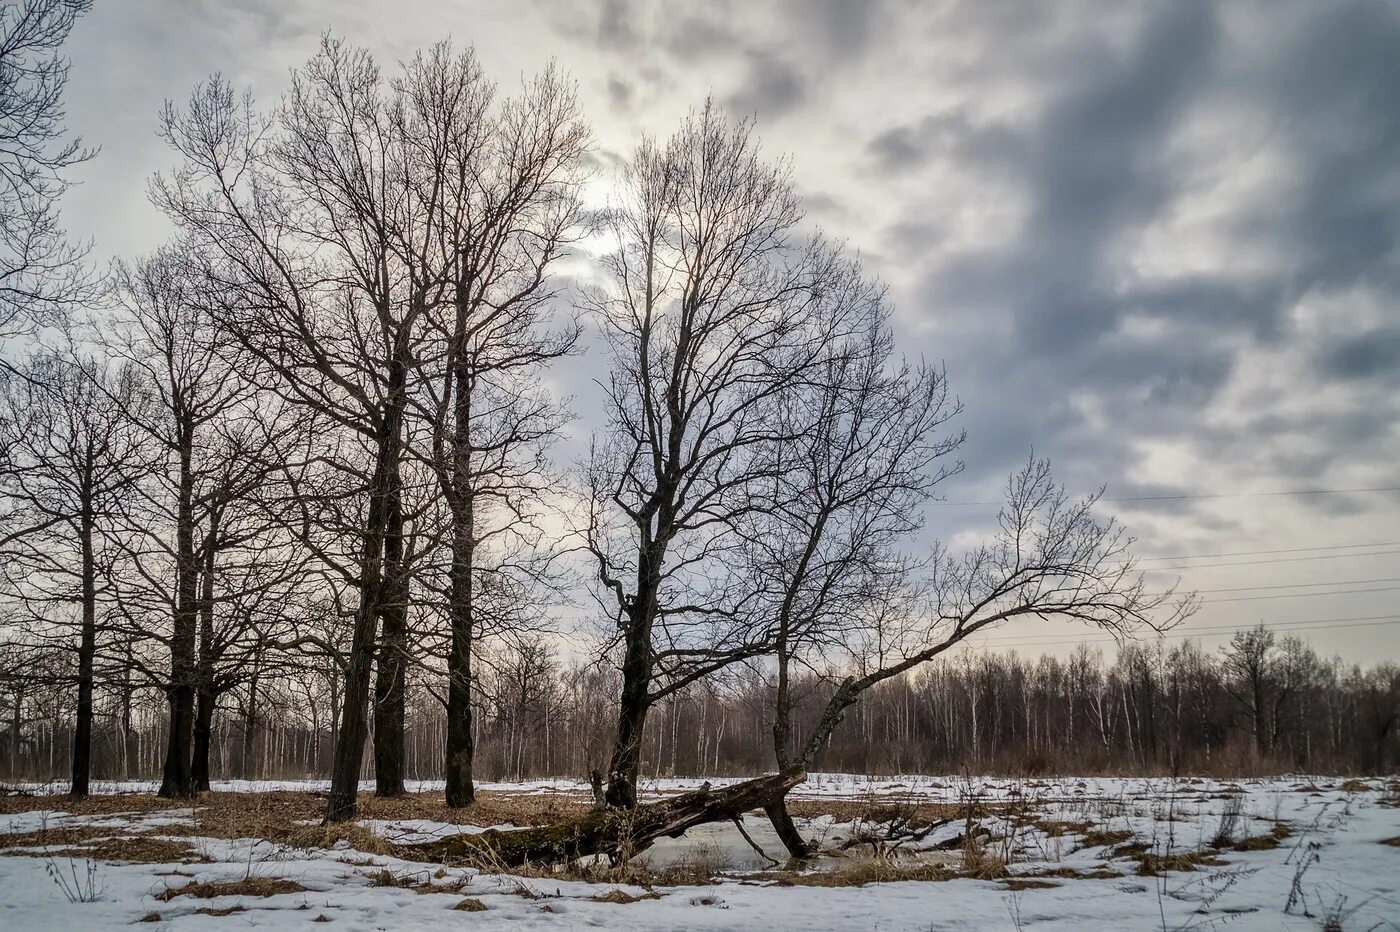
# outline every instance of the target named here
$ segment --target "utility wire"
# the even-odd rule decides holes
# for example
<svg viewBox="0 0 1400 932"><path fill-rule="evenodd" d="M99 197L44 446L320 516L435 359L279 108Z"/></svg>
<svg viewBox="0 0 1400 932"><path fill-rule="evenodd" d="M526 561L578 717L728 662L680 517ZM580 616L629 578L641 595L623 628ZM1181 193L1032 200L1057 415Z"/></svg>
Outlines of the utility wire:
<svg viewBox="0 0 1400 932"><path fill-rule="evenodd" d="M1336 545L1285 549L1225 552L1139 558L1139 562L1149 562L1199 559L1226 556L1240 556L1307 552L1323 550L1345 550L1378 547L1400 547L1400 541L1389 541L1364 544Z"/></svg>
<svg viewBox="0 0 1400 932"><path fill-rule="evenodd" d="M1264 565L1322 560L1388 555L1400 553L1400 548L1366 553L1348 553L1328 554L1300 557L1289 557L1267 560L1219 562L1148 568L1143 572L1156 573L1181 570L1222 567Z"/></svg>
<svg viewBox="0 0 1400 932"><path fill-rule="evenodd" d="M1360 616L1358 617L1296 622L1280 622L1262 625L1269 630L1327 630L1384 626L1400 624L1400 616ZM1018 646L1061 646L1082 643L1122 643L1120 639L1112 637L1083 638L1074 636L1066 636L1045 640L1026 640L1013 636L984 636L980 641L1014 642ZM1202 627L1160 634L1157 638L1173 638L1214 637L1253 629L1260 625L1224 626ZM970 646L979 646L970 639L964 643Z"/></svg>
<svg viewBox="0 0 1400 932"><path fill-rule="evenodd" d="M1273 491L1216 493L1105 497L1098 501L1111 502L1193 500L1202 500L1243 497L1267 497L1400 492L1400 486L1394 487L1378 487L1338 489L1281 490ZM1003 505L1004 501L936 501L932 504L948 506L976 506Z"/></svg>

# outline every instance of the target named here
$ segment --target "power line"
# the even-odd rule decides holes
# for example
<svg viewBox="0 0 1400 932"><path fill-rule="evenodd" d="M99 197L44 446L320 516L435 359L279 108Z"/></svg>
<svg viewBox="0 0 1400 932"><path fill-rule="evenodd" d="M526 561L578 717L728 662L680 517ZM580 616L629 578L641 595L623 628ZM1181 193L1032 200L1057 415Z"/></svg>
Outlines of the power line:
<svg viewBox="0 0 1400 932"><path fill-rule="evenodd" d="M1395 586L1361 589L1354 589L1319 592L1292 593L1256 596L1247 596L1205 600L1206 605L1232 602L1265 600L1310 597L1397 591L1400 587Z"/></svg>
<svg viewBox="0 0 1400 932"><path fill-rule="evenodd" d="M1338 545L1268 550L1224 552L1187 555L1148 557L1139 558L1139 562L1146 562L1199 559L1226 556L1239 556L1306 552L1322 550L1345 550L1378 547L1400 547L1400 541L1389 541L1364 544Z"/></svg>
<svg viewBox="0 0 1400 932"><path fill-rule="evenodd" d="M1301 496L1316 495L1400 492L1400 486L1394 487L1378 487L1338 489L1279 490L1273 491L1188 494L1105 497L1098 499L1105 502L1200 500L1245 497ZM949 506L978 506L1003 505L1004 501L935 501L934 504Z"/></svg>
<svg viewBox="0 0 1400 932"><path fill-rule="evenodd" d="M1266 624L1262 626L1272 630L1327 630L1382 626L1400 624L1400 616L1357 616L1348 618L1324 619ZM1013 641L1020 646L1057 646L1081 643L1119 643L1120 639L1109 637L1085 638L1069 635L1046 640L1024 640L1013 635L983 636L981 641ZM1236 626L1194 627L1189 630L1159 634L1156 638L1190 638L1199 636L1208 637L1250 630L1260 625ZM974 646L971 639L963 643Z"/></svg>
<svg viewBox="0 0 1400 932"><path fill-rule="evenodd" d="M1306 588L1330 586L1342 586L1367 585L1379 583L1400 582L1400 577L1385 577L1380 578L1340 581L1285 584L1243 587L1233 587L1209 589L1195 589L1196 593L1211 593L1272 590L1290 588Z"/></svg>
<svg viewBox="0 0 1400 932"><path fill-rule="evenodd" d="M1268 560L1220 562L1149 568L1143 572L1156 573L1181 570L1222 567L1264 565L1322 560L1388 555L1400 553L1400 548L1366 553L1349 553L1329 554L1301 557L1290 557Z"/></svg>

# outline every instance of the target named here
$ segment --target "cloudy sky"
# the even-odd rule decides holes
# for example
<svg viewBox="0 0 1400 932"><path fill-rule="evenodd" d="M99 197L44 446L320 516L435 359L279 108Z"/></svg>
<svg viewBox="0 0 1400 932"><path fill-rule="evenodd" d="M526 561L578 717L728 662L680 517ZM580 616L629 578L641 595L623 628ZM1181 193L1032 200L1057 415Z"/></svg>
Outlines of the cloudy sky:
<svg viewBox="0 0 1400 932"><path fill-rule="evenodd" d="M1188 625L1219 645L1225 629L1266 620L1356 662L1400 656L1400 326L1400 3L1383 0L1159 0L1152 2L982 0L656 3L643 0L119 0L101 0L71 37L70 124L102 150L64 206L68 226L110 257L158 245L165 228L145 199L145 178L172 161L154 134L157 109L215 70L272 104L325 29L372 50L387 67L443 37L474 46L487 71L507 89L554 59L575 76L602 166L621 164L644 131L663 135L709 93L734 114L755 116L768 153L790 156L811 222L848 241L892 288L906 353L944 362L966 409L966 468L929 512L930 534L966 542L986 526L1005 475L1034 448L1074 491L1106 485L1109 510L1127 523L1164 583L1179 575L1209 602ZM986 643L1058 651L1082 632L1064 624L1003 629Z"/></svg>

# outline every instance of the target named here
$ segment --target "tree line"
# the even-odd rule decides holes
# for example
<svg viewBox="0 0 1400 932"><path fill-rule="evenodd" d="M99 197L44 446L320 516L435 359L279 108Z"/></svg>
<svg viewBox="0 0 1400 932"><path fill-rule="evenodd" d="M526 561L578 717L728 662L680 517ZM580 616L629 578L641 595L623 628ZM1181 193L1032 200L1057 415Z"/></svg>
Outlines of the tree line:
<svg viewBox="0 0 1400 932"><path fill-rule="evenodd" d="M985 651L940 660L875 688L828 740L819 759L824 769L865 774L1209 774L1231 776L1286 772L1358 774L1391 772L1400 756L1400 668L1388 662L1369 669L1319 657L1304 641L1258 629L1242 633L1224 648L1211 652L1193 642L1128 644L1108 663L1101 652L1082 644L1067 660ZM546 641L528 641L496 653L473 693L474 759L488 781L586 776L608 750L611 736L607 708L621 685L616 670L564 659ZM677 692L660 706L644 732L640 773L647 777L748 775L770 767L774 682L761 668L744 667ZM301 779L327 772L335 739L339 678L325 665L309 676L271 678L233 693L212 721L213 770L229 779ZM72 734L70 677L27 677L10 674L1 685L0 765L10 782L61 779ZM159 776L167 725L164 704L154 693L112 691L97 703L93 768L106 780L148 780ZM442 704L426 685L409 681L405 725L405 773L410 780L439 780L448 724ZM796 717L809 728L820 710L810 699L823 685L816 679L799 684Z"/></svg>
<svg viewBox="0 0 1400 932"><path fill-rule="evenodd" d="M1195 610L1195 598L1146 586L1121 526L1100 514L1097 496L1072 497L1034 457L1008 478L995 530L978 545L913 547L927 501L960 467L959 403L940 367L900 355L886 291L844 244L805 222L787 161L765 157L752 125L704 101L665 139L645 137L620 171L603 173L570 78L553 66L506 92L487 78L472 51L441 42L386 70L366 51L331 36L266 107L216 74L157 116L175 167L151 176L149 198L171 224L169 242L95 277L55 223L64 169L88 153L61 133L62 40L87 3L27 0L3 8L2 60L7 104L31 109L0 128L30 141L28 187L5 206L50 244L46 259L15 251L4 258L26 295L5 295L0 447L3 654L16 766L41 695L72 703L46 733L66 732L72 793L88 792L97 744L140 770L159 757L162 796L189 797L232 766L230 722L244 718L240 768L250 766L261 727L330 778L326 820L352 819L361 776L372 772L378 795L402 794L411 759L442 776L449 806L472 804L480 739L497 728L511 662L565 636L577 657L565 684L598 724L553 732L558 760L595 770L602 806L631 809L657 730L687 702L737 676L761 676L768 763L797 776L832 747L843 721L922 676L964 639L1012 618L1069 618L1120 636L1169 627ZM580 424L558 363L587 351L598 394L587 452L569 462L558 446ZM512 754L516 773L539 766L519 712ZM779 798L768 812L794 854L804 848ZM281 707L314 716L300 739L268 716ZM522 711L530 689L560 676L543 668L521 677ZM706 751L732 755L733 732ZM409 728L438 720L440 737Z"/></svg>

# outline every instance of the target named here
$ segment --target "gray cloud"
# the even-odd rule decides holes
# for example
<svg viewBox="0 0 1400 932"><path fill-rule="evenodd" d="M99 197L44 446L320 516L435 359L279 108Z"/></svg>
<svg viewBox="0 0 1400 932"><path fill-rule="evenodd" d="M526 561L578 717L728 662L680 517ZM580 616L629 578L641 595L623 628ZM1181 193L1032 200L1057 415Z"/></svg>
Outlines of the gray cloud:
<svg viewBox="0 0 1400 932"><path fill-rule="evenodd" d="M65 221L79 235L95 235L102 256L151 248L163 232L143 196L145 176L170 162L152 133L156 108L217 69L272 102L326 27L374 49L385 65L445 35L477 44L485 64L504 86L555 58L576 76L598 136L599 177L610 177L644 129L662 135L708 92L738 115L757 114L766 152L791 154L811 220L848 239L892 289L908 354L947 362L954 389L967 403L967 468L950 497L988 499L1031 448L1054 457L1061 477L1077 491L1108 483L1111 495L1386 485L1400 453L1400 246L1400 7L1384 0L1195 0L1104 2L770 0L697 5L626 0L544 0L490 10L468 2L399 8L384 0L131 1L98 5L74 34L73 127L104 149L65 204ZM1157 552L1219 551L1307 532L1307 544L1377 539L1394 520L1396 502L1381 495L1122 504L1121 510ZM578 393L584 436L597 360L571 362L556 375ZM934 512L929 531L948 535L972 524L966 508Z"/></svg>

